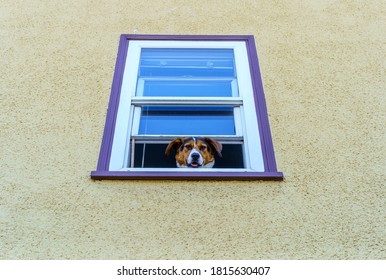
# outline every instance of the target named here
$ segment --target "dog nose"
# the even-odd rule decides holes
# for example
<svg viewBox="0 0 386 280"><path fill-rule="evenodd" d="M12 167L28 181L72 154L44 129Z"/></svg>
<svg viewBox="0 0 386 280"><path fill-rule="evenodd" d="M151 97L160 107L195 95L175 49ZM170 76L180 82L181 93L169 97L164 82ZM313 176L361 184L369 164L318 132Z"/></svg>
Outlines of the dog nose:
<svg viewBox="0 0 386 280"><path fill-rule="evenodd" d="M197 161L199 159L200 155L197 153L193 153L191 156L193 161Z"/></svg>

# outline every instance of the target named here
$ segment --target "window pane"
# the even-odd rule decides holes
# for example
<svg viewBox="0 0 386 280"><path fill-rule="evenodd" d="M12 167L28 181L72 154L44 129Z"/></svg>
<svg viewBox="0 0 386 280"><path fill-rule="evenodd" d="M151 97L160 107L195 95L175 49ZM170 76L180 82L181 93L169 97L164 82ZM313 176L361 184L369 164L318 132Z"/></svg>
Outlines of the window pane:
<svg viewBox="0 0 386 280"><path fill-rule="evenodd" d="M232 97L232 80L225 80L221 81L217 80L186 80L182 81L170 80L165 81L155 80L145 80L144 83L143 96L161 96L170 97L174 96L195 97ZM237 96L236 92L233 96Z"/></svg>
<svg viewBox="0 0 386 280"><path fill-rule="evenodd" d="M235 77L234 56L233 49L173 49L143 48L141 53L139 73L139 77L165 76L172 77Z"/></svg>
<svg viewBox="0 0 386 280"><path fill-rule="evenodd" d="M140 120L139 133L140 135L144 135L148 134L153 135L235 135L235 125L233 107L227 106L151 106L142 106L142 111Z"/></svg>

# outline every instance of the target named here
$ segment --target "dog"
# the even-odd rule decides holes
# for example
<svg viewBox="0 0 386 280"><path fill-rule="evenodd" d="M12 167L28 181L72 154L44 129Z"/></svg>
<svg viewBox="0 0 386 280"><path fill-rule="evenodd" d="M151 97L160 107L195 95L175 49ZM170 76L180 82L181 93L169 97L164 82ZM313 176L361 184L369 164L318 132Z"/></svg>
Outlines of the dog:
<svg viewBox="0 0 386 280"><path fill-rule="evenodd" d="M221 150L222 152L222 144L209 137L185 137L183 138L177 138L170 142L167 147L165 151L165 156L169 156L170 153L173 148L176 150L176 154L175 158L177 167L182 168L212 168L215 163L215 151L219 157L222 157Z"/></svg>

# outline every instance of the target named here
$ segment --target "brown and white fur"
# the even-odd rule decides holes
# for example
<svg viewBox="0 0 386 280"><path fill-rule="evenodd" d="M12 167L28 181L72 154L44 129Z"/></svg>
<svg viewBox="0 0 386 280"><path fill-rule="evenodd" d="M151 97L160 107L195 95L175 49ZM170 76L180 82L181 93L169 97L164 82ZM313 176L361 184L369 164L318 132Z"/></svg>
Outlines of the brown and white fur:
<svg viewBox="0 0 386 280"><path fill-rule="evenodd" d="M213 168L215 161L214 153L217 152L218 156L222 157L221 152L222 148L222 144L208 137L186 137L182 138L177 138L170 142L165 151L165 155L168 157L172 148L176 149L176 154L175 158L177 167L182 168Z"/></svg>

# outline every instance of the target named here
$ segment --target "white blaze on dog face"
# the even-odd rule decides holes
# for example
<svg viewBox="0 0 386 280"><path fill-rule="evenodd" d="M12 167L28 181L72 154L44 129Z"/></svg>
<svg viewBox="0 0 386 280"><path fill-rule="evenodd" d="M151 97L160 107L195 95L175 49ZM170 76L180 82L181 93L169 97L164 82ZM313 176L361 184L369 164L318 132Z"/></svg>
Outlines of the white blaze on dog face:
<svg viewBox="0 0 386 280"><path fill-rule="evenodd" d="M206 167L208 168L213 167L215 159L214 158L214 152L216 151L220 157L221 154L222 145L218 142L210 138L192 137L186 138L178 138L172 141L168 146L165 152L166 156L170 155L170 150L175 147L176 151L176 161L177 167L188 167L195 168Z"/></svg>
<svg viewBox="0 0 386 280"><path fill-rule="evenodd" d="M190 151L189 155L186 162L188 167L198 168L204 165L204 161L203 154L205 155L206 153L207 145L202 142L203 141L197 142L197 138L193 137L193 142L191 141L185 144L185 148ZM210 162L209 159L205 163L205 164Z"/></svg>

